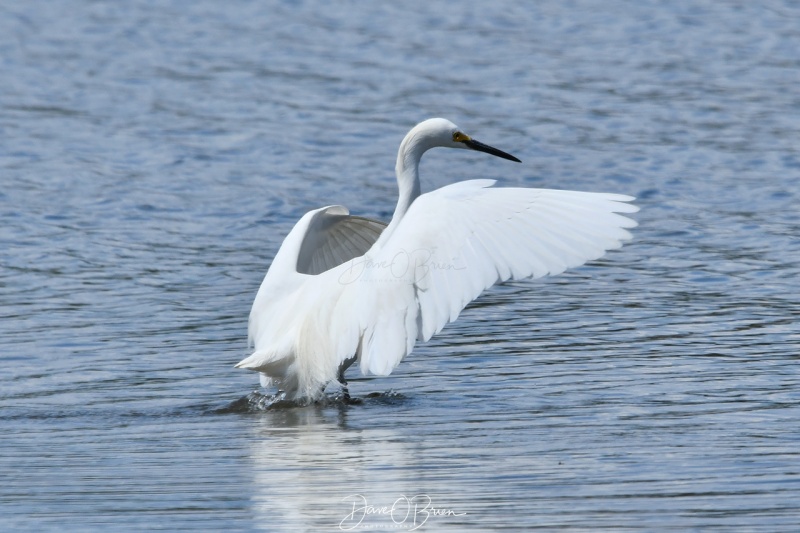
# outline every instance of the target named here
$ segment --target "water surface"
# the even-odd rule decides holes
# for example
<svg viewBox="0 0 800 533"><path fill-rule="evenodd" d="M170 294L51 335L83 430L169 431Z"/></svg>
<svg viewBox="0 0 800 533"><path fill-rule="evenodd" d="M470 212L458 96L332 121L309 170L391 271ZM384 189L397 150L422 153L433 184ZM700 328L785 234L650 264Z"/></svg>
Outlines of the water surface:
<svg viewBox="0 0 800 533"><path fill-rule="evenodd" d="M275 2L93 2L73 0L0 4L0 343L0 522L5 530L265 530L269 531L408 530L704 530L791 531L800 528L800 430L799 327L800 202L800 11L791 2L493 2L489 8L471 4ZM258 285L286 233L306 210L336 202L359 214L388 219L395 204L394 155L406 130L428 116L445 116L481 140L521 157L522 166L485 156L445 150L428 154L421 168L425 190L464 178L491 177L506 185L617 192L635 195L641 208L634 242L607 257L553 279L509 283L485 294L431 342L422 345L387 379L362 378L351 370L351 392L364 401L350 407L334 401L304 408L260 410L242 401L257 388L257 376L232 368L245 355L247 314Z"/></svg>

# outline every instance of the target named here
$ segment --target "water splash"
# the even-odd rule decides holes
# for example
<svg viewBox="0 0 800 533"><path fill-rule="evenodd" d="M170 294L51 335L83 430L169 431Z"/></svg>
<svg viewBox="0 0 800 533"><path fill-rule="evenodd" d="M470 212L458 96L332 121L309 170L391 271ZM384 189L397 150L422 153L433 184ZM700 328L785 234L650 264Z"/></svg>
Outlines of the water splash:
<svg viewBox="0 0 800 533"><path fill-rule="evenodd" d="M393 390L382 392L373 392L366 395L362 398L358 397L344 398L341 392L327 394L318 400L310 403L304 400L289 400L283 391L273 394L265 394L255 391L232 402L222 408L215 410L215 414L240 413L253 413L277 410L307 407L312 405L318 407L335 407L372 404L381 405L393 404L406 399L404 395Z"/></svg>

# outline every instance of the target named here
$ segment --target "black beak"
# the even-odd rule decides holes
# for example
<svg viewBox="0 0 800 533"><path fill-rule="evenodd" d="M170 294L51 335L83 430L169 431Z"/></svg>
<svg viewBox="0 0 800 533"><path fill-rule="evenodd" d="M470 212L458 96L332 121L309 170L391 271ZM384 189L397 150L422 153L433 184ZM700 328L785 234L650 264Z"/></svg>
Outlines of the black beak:
<svg viewBox="0 0 800 533"><path fill-rule="evenodd" d="M505 159L517 162L521 162L520 160L512 155L477 141L472 139L468 140L462 141L466 146L474 150L486 153Z"/></svg>

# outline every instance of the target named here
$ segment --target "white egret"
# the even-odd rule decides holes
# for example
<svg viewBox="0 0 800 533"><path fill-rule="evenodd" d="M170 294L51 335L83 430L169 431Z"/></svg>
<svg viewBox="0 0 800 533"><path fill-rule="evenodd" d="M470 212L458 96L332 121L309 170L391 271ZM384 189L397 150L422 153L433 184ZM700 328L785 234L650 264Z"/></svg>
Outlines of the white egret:
<svg viewBox="0 0 800 533"><path fill-rule="evenodd" d="M418 167L423 153L434 147L471 149L519 162L515 157L472 139L447 119L433 118L418 124L402 139L395 168L400 196L390 224L351 215L345 207L334 205L307 212L285 238L259 289L249 317L249 341L255 351L235 366L261 372L262 385L277 384L289 400L312 401L319 398L328 384L336 379L342 386L345 399L349 399L344 373L356 361L364 375L389 375L419 340L426 341L459 315L462 309L489 287L501 281L556 274L599 257L631 237L626 228L636 227L636 222L619 214L639 211L626 195L526 188L494 188L494 180L482 179L458 182L421 195Z"/></svg>

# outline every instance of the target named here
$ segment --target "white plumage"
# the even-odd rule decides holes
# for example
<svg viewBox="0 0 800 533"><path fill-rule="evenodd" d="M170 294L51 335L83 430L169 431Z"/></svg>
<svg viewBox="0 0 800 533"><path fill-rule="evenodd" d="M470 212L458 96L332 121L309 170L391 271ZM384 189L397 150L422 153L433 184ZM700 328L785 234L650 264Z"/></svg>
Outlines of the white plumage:
<svg viewBox="0 0 800 533"><path fill-rule="evenodd" d="M492 285L507 280L552 275L597 258L632 237L626 229L637 226L634 221L617 213L636 213L632 197L613 194L522 188L494 188L494 180L472 180L455 183L420 196L418 165L423 153L434 146L469 148L516 161L514 157L471 139L446 119L428 119L411 130L400 145L396 169L400 196L391 224L351 216L343 206L329 206L309 212L301 218L283 242L257 294L249 319L249 338L256 351L235 366L262 372L262 384L276 383L290 400L315 400L329 382L339 379L348 398L344 372L352 362L357 360L363 374L388 375L413 348L417 340L426 341L459 315L464 307Z"/></svg>

